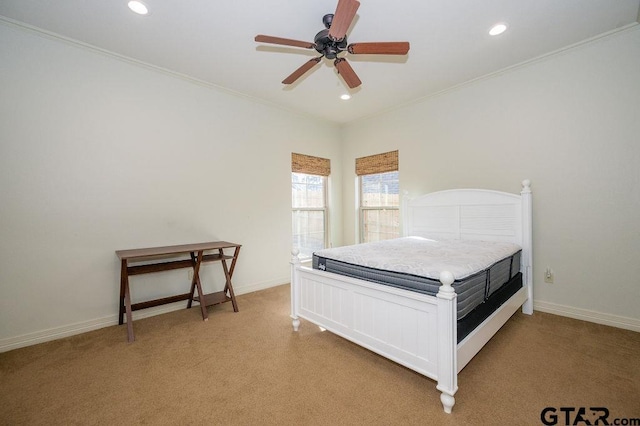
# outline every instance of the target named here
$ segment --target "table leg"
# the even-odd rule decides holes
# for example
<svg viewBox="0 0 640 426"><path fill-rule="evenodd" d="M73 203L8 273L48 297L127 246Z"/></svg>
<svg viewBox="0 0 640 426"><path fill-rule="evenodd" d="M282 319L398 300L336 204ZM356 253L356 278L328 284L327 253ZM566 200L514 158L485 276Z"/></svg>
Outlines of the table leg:
<svg viewBox="0 0 640 426"><path fill-rule="evenodd" d="M121 281L120 285L119 306L119 325L122 325L124 323L125 305L125 290L127 278L127 260L121 260Z"/></svg>
<svg viewBox="0 0 640 426"><path fill-rule="evenodd" d="M240 247L237 247L234 253L234 257L231 264L231 266L229 269L227 266L226 260L224 259L221 261L223 268L226 280L225 289L224 288L225 294L228 290L229 296L232 302L234 312L238 312L238 308L234 293L231 282L231 278L234 270L238 252ZM219 252L222 257L223 254L223 250L219 248Z"/></svg>
<svg viewBox="0 0 640 426"><path fill-rule="evenodd" d="M195 273L195 269L197 261L194 252L190 252L191 261L192 263L192 267L194 271L194 273L191 284L190 295L190 299L189 297L187 308L191 308L196 287Z"/></svg>
<svg viewBox="0 0 640 426"><path fill-rule="evenodd" d="M202 315L204 321L208 321L208 315L206 307L206 303L199 276L199 271L203 256L203 252L202 250L198 252L195 268L194 266L194 277L192 283L195 283L196 287L197 287L199 299Z"/></svg>
<svg viewBox="0 0 640 426"><path fill-rule="evenodd" d="M235 248L235 249L232 262L229 271L229 277L231 278L233 275L237 259L238 259L239 251L240 251L240 247L239 246Z"/></svg>
<svg viewBox="0 0 640 426"><path fill-rule="evenodd" d="M122 263L122 267L124 272L122 272L123 278L122 277L124 288L124 302L127 320L127 324L128 342L132 343L135 339L133 329L132 311L131 306L130 288L129 286L127 261L123 259Z"/></svg>

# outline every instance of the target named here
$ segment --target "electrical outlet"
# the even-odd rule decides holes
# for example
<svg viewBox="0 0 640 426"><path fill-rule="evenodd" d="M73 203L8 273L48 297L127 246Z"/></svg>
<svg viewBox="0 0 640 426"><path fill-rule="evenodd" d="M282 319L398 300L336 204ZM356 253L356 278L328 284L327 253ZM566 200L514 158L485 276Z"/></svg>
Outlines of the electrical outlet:
<svg viewBox="0 0 640 426"><path fill-rule="evenodd" d="M554 275L553 270L549 267L547 267L545 273L544 281L547 283L554 283Z"/></svg>
<svg viewBox="0 0 640 426"><path fill-rule="evenodd" d="M193 280L194 271L191 268L188 272L188 278L190 281Z"/></svg>

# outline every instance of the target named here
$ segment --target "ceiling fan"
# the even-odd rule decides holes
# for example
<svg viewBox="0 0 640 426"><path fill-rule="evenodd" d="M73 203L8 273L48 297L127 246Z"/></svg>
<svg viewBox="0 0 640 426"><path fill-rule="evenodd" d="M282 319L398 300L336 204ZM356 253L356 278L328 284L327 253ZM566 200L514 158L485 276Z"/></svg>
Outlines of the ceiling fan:
<svg viewBox="0 0 640 426"><path fill-rule="evenodd" d="M255 42L267 43L311 49L315 49L321 56L311 59L282 81L283 84L292 84L321 61L323 57L334 60L335 67L346 83L352 89L361 85L361 81L345 58L337 56L345 50L351 54L407 55L410 47L409 42L385 42L347 43L346 33L353 20L360 5L358 0L339 0L334 14L327 14L322 19L325 29L317 33L313 42L308 42L264 35L256 35Z"/></svg>

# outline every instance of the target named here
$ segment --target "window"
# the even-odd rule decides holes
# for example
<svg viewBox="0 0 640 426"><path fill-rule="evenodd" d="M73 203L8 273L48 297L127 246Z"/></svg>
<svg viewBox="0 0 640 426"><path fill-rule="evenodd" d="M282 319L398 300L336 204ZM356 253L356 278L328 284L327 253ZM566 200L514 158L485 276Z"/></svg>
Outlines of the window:
<svg viewBox="0 0 640 426"><path fill-rule="evenodd" d="M371 242L399 237L400 232L399 219L399 193L398 150L387 153L356 159L356 171L359 183L359 204L360 242Z"/></svg>
<svg viewBox="0 0 640 426"><path fill-rule="evenodd" d="M292 173L292 224L293 246L299 250L301 257L311 257L314 251L326 248L327 211L326 206L326 177L322 176L299 173Z"/></svg>
<svg viewBox="0 0 640 426"><path fill-rule="evenodd" d="M292 227L293 247L298 249L302 258L311 257L313 252L327 247L328 237L327 181L330 170L330 160L293 153L292 158Z"/></svg>

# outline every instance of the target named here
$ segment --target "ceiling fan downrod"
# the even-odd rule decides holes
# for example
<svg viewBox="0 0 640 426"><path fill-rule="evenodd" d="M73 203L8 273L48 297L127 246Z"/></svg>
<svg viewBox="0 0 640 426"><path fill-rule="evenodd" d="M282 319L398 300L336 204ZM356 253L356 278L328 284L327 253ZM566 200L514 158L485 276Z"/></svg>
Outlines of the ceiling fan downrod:
<svg viewBox="0 0 640 426"><path fill-rule="evenodd" d="M327 14L323 16L322 21L326 29L330 29L331 25L332 21L333 23L334 14Z"/></svg>

